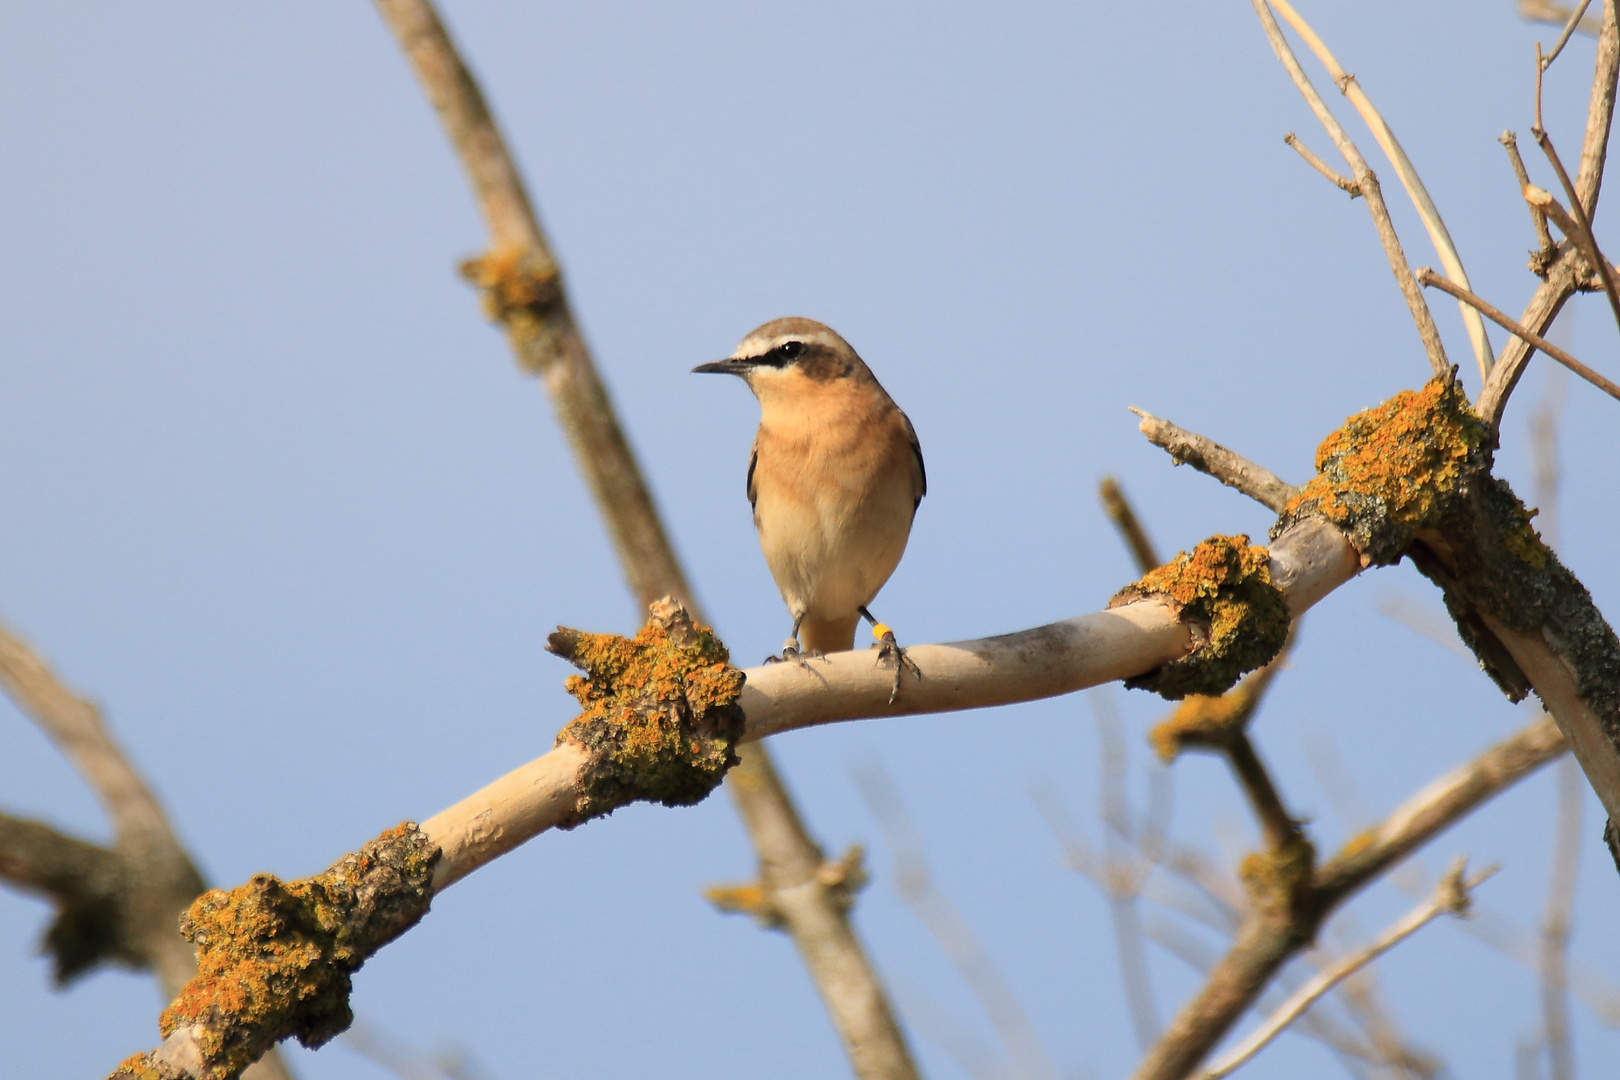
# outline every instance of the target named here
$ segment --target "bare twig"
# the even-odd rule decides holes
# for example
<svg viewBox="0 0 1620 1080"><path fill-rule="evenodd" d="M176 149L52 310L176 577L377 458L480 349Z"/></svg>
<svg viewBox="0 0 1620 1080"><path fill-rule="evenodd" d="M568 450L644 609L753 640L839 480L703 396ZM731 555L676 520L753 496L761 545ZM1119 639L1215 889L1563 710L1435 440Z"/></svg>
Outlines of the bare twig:
<svg viewBox="0 0 1620 1080"><path fill-rule="evenodd" d="M1332 169L1304 144L1292 131L1283 136L1285 143L1295 150L1305 161L1325 178L1348 194L1352 200L1361 196L1361 189L1357 183L1342 176Z"/></svg>
<svg viewBox="0 0 1620 1080"><path fill-rule="evenodd" d="M1246 495L1277 513L1281 513L1298 489L1282 481L1269 471L1213 441L1139 409L1131 408L1142 419L1138 429L1154 444L1166 450L1178 464L1188 464Z"/></svg>
<svg viewBox="0 0 1620 1080"><path fill-rule="evenodd" d="M1557 58L1578 27L1590 33L1595 31L1596 27L1586 27L1581 23L1591 0L1580 0L1579 4L1571 11L1559 37L1551 51L1540 58L1539 64L1542 71L1546 71ZM1521 13L1525 9L1521 4Z"/></svg>
<svg viewBox="0 0 1620 1080"><path fill-rule="evenodd" d="M1439 258L1448 275L1462 287L1471 289L1471 285L1451 237L1438 210L1406 153L1385 120L1352 74L1347 73L1314 30L1285 0L1270 0L1271 4L1306 42L1340 90L1350 101L1367 125L1399 176L1426 229ZM1477 312L1461 305L1462 317L1474 351L1482 380L1488 377L1494 359L1484 327Z"/></svg>
<svg viewBox="0 0 1620 1080"><path fill-rule="evenodd" d="M1426 841L1564 750L1564 741L1556 725L1544 717L1418 792L1377 826L1360 834L1320 867L1291 908L1283 911L1252 905L1228 953L1212 971L1200 992L1185 1006L1137 1069L1136 1080L1176 1080L1189 1074L1253 1002L1282 965L1313 939L1319 926L1336 907Z"/></svg>
<svg viewBox="0 0 1620 1080"><path fill-rule="evenodd" d="M1128 547L1140 572L1145 574L1161 564L1156 550L1116 479L1112 477L1104 477L1099 486L1099 497L1106 513Z"/></svg>
<svg viewBox="0 0 1620 1080"><path fill-rule="evenodd" d="M1499 140L1503 144L1513 168L1518 185L1518 189L1522 192L1531 182L1519 151L1515 133L1505 130ZM1556 250L1548 229L1545 214L1533 205L1528 208L1538 240L1538 250L1543 260Z"/></svg>
<svg viewBox="0 0 1620 1080"><path fill-rule="evenodd" d="M661 596L673 596L695 609L693 597L645 479L569 307L558 268L513 159L479 87L429 0L377 0L378 9L400 43L466 172L492 241L488 256L468 263L469 276L486 290L486 307L503 325L521 369L541 375L563 429L614 543L624 575L640 610ZM910 1077L916 1074L903 1036L842 906L831 895L805 890L783 911L786 924L830 1008L847 1052L861 1077ZM727 783L743 820L784 822L767 844L763 835L750 834L764 879L768 866L821 864L822 856L789 800L764 747L746 753ZM831 1004L833 995L848 996L847 1008Z"/></svg>
<svg viewBox="0 0 1620 1080"><path fill-rule="evenodd" d="M1268 39L1280 61L1345 160L1372 216L1390 266L1410 310L1434 373L1443 377L1449 373L1450 365L1437 329L1397 237L1377 180L1359 151L1330 112L1299 64L1276 22L1266 0L1251 0Z"/></svg>
<svg viewBox="0 0 1620 1080"><path fill-rule="evenodd" d="M1469 880L1464 881L1465 862L1459 858L1453 864L1431 900L1410 912L1364 948L1346 957L1311 980L1239 1046L1203 1075L1205 1080L1216 1080L1229 1075L1254 1056L1335 985L1443 914L1466 916L1470 901L1468 893L1495 870L1490 870Z"/></svg>
<svg viewBox="0 0 1620 1080"><path fill-rule="evenodd" d="M1424 267L1417 272L1419 282L1440 289L1476 308L1493 321L1616 399L1620 401L1620 386L1579 361L1562 349L1517 323L1499 309L1476 295L1435 274L1430 268Z"/></svg>

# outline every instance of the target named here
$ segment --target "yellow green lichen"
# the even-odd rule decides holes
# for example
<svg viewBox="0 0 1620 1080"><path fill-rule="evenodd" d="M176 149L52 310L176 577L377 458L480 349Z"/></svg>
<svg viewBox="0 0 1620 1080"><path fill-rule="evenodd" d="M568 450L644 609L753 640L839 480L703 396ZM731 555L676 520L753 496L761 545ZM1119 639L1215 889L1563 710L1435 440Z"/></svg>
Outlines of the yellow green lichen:
<svg viewBox="0 0 1620 1080"><path fill-rule="evenodd" d="M1398 561L1421 529L1434 525L1466 488L1467 483L1487 461L1493 441L1489 427L1474 414L1458 382L1436 378L1417 391L1402 391L1384 403L1354 416L1322 442L1316 454L1317 474L1287 503L1278 528L1301 516L1318 515L1341 527L1369 565L1388 565Z"/></svg>
<svg viewBox="0 0 1620 1080"><path fill-rule="evenodd" d="M743 729L743 713L736 703L744 684L744 674L730 665L727 649L708 628L694 623L681 606L667 599L652 605L652 617L634 639L561 629L548 640L548 648L586 671L586 676L570 676L565 685L584 710L557 735L557 744L572 743L587 751L590 760L577 779L576 824L633 801L654 801L669 806L694 804L708 795L737 761L735 748Z"/></svg>
<svg viewBox="0 0 1620 1080"><path fill-rule="evenodd" d="M1241 536L1213 536L1122 590L1109 603L1110 608L1152 597L1166 599L1174 605L1182 620L1195 628L1197 639L1192 653L1149 674L1127 681L1127 686L1149 689L1175 701L1190 694L1219 695L1231 687L1243 674L1261 666L1274 657L1286 641L1290 622L1286 597L1270 580L1268 552Z"/></svg>
<svg viewBox="0 0 1620 1080"><path fill-rule="evenodd" d="M264 873L233 890L212 890L196 900L180 922L183 935L198 947L198 973L159 1018L164 1037L182 1025L191 1025L211 1078L233 1078L279 1040L294 1035L305 1045L316 1048L347 1028L353 1017L348 1004L352 973L376 950L416 923L429 907L432 871L439 852L415 824L404 822L318 875L286 882Z"/></svg>
<svg viewBox="0 0 1620 1080"><path fill-rule="evenodd" d="M1309 896L1314 880L1314 847L1302 833L1294 832L1273 850L1248 854L1240 864L1239 875L1252 902L1262 911L1282 913L1294 911L1305 897Z"/></svg>

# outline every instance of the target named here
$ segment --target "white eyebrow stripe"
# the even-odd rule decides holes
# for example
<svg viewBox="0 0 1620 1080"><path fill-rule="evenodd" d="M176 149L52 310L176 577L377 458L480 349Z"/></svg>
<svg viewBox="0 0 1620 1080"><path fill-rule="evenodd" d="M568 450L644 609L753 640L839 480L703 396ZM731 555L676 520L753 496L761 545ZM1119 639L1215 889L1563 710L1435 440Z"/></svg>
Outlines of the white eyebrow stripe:
<svg viewBox="0 0 1620 1080"><path fill-rule="evenodd" d="M746 358L762 356L790 341L797 341L810 345L820 345L834 347L839 340L836 335L830 332L817 331L808 333L797 332L780 334L767 338L757 337L752 335L744 339L733 353L731 358Z"/></svg>

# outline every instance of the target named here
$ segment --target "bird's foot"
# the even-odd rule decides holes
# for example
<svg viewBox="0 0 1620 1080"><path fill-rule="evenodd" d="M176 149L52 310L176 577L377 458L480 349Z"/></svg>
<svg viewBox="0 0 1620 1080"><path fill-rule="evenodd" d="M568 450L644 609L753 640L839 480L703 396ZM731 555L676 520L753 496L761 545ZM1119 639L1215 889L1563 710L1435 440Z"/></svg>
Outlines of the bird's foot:
<svg viewBox="0 0 1620 1080"><path fill-rule="evenodd" d="M824 654L819 650L814 649L806 651L801 651L798 640L791 637L785 644L780 655L773 655L765 658L765 664L784 662L796 662L807 670L811 670L809 659L825 659Z"/></svg>
<svg viewBox="0 0 1620 1080"><path fill-rule="evenodd" d="M908 670L919 679L923 676L919 667L909 656L907 650L899 646L892 630L886 624L874 622L872 631L877 643L874 647L878 649L877 665L881 666L887 662L894 663L894 678L889 699L891 705L897 701L901 686L903 672Z"/></svg>

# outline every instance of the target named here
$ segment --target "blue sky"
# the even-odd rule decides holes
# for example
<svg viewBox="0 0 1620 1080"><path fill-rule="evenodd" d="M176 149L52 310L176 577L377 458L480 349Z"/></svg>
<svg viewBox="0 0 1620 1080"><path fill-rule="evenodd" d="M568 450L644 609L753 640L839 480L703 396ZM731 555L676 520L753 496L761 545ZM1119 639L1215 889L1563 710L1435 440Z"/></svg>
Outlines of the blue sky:
<svg viewBox="0 0 1620 1080"><path fill-rule="evenodd" d="M452 268L484 239L457 167L391 39L368 4L98 6L69 1L0 11L0 611L105 709L213 882L310 873L402 818L423 818L545 748L572 711L543 638L557 624L623 632L639 622L539 386L521 377ZM766 318L795 313L828 321L856 346L916 424L931 490L879 612L907 641L947 640L1025 627L1098 607L1135 573L1093 496L1101 475L1118 474L1166 554L1214 532L1264 534L1267 512L1146 446L1125 407L1136 405L1227 442L1296 483L1342 417L1422 381L1429 370L1363 208L1320 180L1281 141L1291 129L1326 157L1329 146L1267 48L1248 4L520 4L487 0L444 9L518 152L597 356L707 609L741 661L777 648L787 623L750 528L742 477L756 408L740 386L687 376ZM752 857L728 806L719 798L691 810L634 807L572 833L548 835L445 893L425 922L357 976L356 1011L416 1045L467 1044L495 1077L841 1075L843 1059L788 942L708 909L701 888L750 875ZM867 842L875 876L857 920L890 984L989 1046L994 1034L893 887L891 859L851 771L881 762L918 820L938 880L1004 968L1053 1062L1068 1076L1122 1076L1135 1060L1104 900L1068 869L1028 793L1049 781L1097 836L1098 748L1091 708L1079 697L971 714L842 725L773 744L814 830L830 850ZM1348 584L1312 614L1255 732L1290 804L1327 848L1352 832L1309 769L1306 747L1330 736L1376 813L1529 719L1467 662L1377 612L1392 593L1441 614L1434 590L1405 566ZM1520 23L1512 4L1372 2L1303 8L1386 114L1441 206L1479 293L1515 311L1536 283L1523 266L1534 237L1496 136L1530 126L1533 43L1557 32ZM156 1039L157 994L147 978L106 972L56 996L35 946L46 908L0 892L0 1014L19 1076L95 1075ZM1535 980L1452 925L1434 926L1379 964L1379 977L1409 1034L1469 1076L1503 1075L1538 1020ZM1572 384L1565 427L1564 555L1606 611L1618 611L1615 402ZM1424 859L1435 870L1456 851L1505 866L1479 899L1530 926L1542 904L1554 807L1550 770L1440 839ZM106 831L92 798L28 722L0 704L0 805L97 837ZM1220 762L1192 757L1174 766L1176 835L1213 851L1249 844L1253 828ZM1589 798L1574 950L1599 970L1620 970L1619 891ZM1547 121L1561 147L1578 147L1593 46L1578 38L1548 77ZM1583 298L1563 330L1577 356L1614 376L1620 352L1602 300ZM1529 493L1528 415L1545 383L1538 359L1508 412L1498 470ZM1337 1068L1314 1044L1289 1035L1248 1070L1258 1080ZM1145 798L1146 730L1166 706L1120 689L1135 796ZM337 1044L292 1060L309 1080L384 1074ZM1197 985L1180 961L1155 951L1150 965L1163 1017ZM1576 1006L1577 1051L1587 1065L1616 1053L1616 1035ZM1436 262L1387 167L1384 185L1414 264ZM1394 918L1411 900L1382 885L1354 906L1363 933ZM1436 317L1471 390L1478 388L1454 304L1435 301ZM916 1039L931 1077L965 1075L932 1041Z"/></svg>

